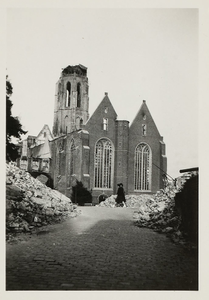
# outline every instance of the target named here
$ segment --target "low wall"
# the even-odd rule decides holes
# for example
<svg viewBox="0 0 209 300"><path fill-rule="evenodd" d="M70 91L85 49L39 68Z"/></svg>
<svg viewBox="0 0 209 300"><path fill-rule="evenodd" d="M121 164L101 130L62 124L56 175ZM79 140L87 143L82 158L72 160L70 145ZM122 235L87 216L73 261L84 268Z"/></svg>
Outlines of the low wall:
<svg viewBox="0 0 209 300"><path fill-rule="evenodd" d="M194 175L186 181L182 189L179 193L176 194L175 199L175 206L177 211L181 218L181 228L180 228L184 233L188 235L188 239L197 244L198 240L198 179L198 174Z"/></svg>

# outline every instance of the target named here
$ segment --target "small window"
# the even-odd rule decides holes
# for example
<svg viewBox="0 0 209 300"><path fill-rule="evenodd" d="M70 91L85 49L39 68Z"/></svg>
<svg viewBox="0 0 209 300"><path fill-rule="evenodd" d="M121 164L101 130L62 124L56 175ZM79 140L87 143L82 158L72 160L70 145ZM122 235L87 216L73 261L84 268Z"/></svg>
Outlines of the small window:
<svg viewBox="0 0 209 300"><path fill-rule="evenodd" d="M146 136L147 132L147 128L146 124L142 124L142 136Z"/></svg>
<svg viewBox="0 0 209 300"><path fill-rule="evenodd" d="M108 119L107 118L103 118L103 130L107 131L108 129Z"/></svg>

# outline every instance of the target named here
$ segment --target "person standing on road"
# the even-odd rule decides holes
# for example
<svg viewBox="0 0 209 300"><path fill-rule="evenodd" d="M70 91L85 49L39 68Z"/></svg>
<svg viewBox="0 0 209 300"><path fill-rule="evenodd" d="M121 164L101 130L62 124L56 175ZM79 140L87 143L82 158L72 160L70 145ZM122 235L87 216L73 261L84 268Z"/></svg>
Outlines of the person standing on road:
<svg viewBox="0 0 209 300"><path fill-rule="evenodd" d="M126 206L125 201L126 203L125 197L125 193L123 188L123 184L121 183L119 183L118 186L118 188L116 200L117 206Z"/></svg>

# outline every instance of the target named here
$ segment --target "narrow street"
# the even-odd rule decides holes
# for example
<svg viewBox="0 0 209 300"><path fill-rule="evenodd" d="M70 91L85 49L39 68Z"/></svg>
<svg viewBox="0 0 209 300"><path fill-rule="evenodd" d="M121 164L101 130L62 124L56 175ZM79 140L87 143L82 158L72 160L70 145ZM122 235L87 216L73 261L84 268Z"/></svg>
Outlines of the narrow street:
<svg viewBox="0 0 209 300"><path fill-rule="evenodd" d="M165 235L157 233L149 229L135 227L132 216L135 209L128 208L79 207L82 212L78 217L69 219L61 224L51 225L42 228L40 233L29 236L27 240L14 244L7 244L6 253L6 291L14 290L18 291L31 290L92 290L96 291L107 290L197 290L197 263L194 253L189 252L180 245L173 244Z"/></svg>

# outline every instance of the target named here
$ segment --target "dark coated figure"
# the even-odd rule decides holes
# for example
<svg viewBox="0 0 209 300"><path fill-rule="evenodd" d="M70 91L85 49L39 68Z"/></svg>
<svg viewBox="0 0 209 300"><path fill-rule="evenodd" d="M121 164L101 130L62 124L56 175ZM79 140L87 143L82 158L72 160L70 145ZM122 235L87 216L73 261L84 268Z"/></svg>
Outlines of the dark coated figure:
<svg viewBox="0 0 209 300"><path fill-rule="evenodd" d="M125 193L123 188L123 184L121 183L119 183L118 186L118 188L116 200L117 206L126 206L125 203L126 202L125 197Z"/></svg>

